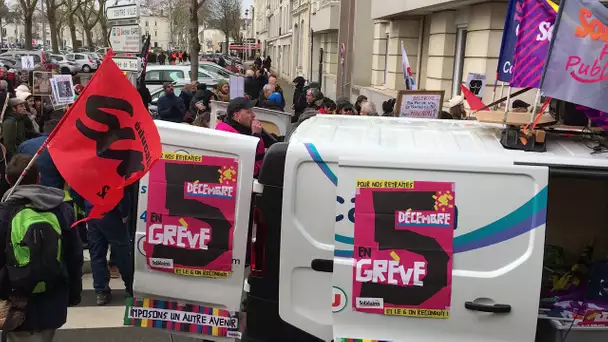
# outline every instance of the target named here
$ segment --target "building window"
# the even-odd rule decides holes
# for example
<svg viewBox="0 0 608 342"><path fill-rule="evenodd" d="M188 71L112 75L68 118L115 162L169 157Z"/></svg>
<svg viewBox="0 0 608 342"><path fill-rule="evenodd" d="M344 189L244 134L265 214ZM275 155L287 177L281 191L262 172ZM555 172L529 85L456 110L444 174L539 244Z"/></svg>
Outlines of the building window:
<svg viewBox="0 0 608 342"><path fill-rule="evenodd" d="M155 21L154 24L154 26L157 26L157 21Z"/></svg>
<svg viewBox="0 0 608 342"><path fill-rule="evenodd" d="M147 20L145 23L146 28L147 27L149 26L149 22Z"/></svg>
<svg viewBox="0 0 608 342"><path fill-rule="evenodd" d="M388 77L388 68L389 48L389 34L386 34L386 40L384 56L385 57L384 62L385 60L384 67L383 80L383 84L386 85Z"/></svg>
<svg viewBox="0 0 608 342"><path fill-rule="evenodd" d="M157 31L155 31L155 37L157 37Z"/></svg>
<svg viewBox="0 0 608 342"><path fill-rule="evenodd" d="M457 27L456 40L455 55L454 62L453 73L452 96L460 95L461 91L460 88L460 84L462 83L465 54L467 33L467 27Z"/></svg>

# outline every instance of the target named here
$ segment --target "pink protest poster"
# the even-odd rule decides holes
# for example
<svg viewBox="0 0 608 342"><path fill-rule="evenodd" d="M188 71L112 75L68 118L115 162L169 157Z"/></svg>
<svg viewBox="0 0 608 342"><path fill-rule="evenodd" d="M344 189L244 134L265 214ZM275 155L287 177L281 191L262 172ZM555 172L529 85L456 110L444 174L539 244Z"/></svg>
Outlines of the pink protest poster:
<svg viewBox="0 0 608 342"><path fill-rule="evenodd" d="M146 240L144 246L148 266L152 269L187 276L197 276L215 278L224 278L229 276L232 270L232 251L237 189L238 160L231 158L164 152L149 174L148 201L146 220Z"/></svg>
<svg viewBox="0 0 608 342"><path fill-rule="evenodd" d="M453 235L455 224L455 198L454 183L447 182L375 180L357 180L355 203L354 248L353 288L352 303L354 311L388 315L434 318L449 318L451 295L453 245Z"/></svg>

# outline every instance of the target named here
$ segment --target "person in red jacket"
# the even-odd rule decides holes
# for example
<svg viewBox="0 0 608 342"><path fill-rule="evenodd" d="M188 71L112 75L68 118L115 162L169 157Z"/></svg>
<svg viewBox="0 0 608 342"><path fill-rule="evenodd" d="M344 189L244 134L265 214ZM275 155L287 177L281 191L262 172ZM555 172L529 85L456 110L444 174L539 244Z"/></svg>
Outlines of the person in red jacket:
<svg viewBox="0 0 608 342"><path fill-rule="evenodd" d="M227 108L227 113L224 121L217 123L216 130L243 134L257 137L259 140L256 151L254 170L254 177L258 176L261 167L265 152L265 145L262 136L262 124L256 119L255 114L251 109L257 104L257 100L249 100L243 97L231 99Z"/></svg>

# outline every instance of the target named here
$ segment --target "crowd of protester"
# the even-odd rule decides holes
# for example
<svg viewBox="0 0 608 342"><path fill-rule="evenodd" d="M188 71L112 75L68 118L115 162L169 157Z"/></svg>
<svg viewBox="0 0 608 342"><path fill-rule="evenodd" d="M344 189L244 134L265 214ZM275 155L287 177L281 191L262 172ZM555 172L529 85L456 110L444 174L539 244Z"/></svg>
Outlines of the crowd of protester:
<svg viewBox="0 0 608 342"><path fill-rule="evenodd" d="M2 117L0 169L0 195L6 196L12 191L9 201L0 204L0 244L7 246L7 240L11 235L11 219L15 206L26 204L40 212L49 212L56 216L60 225L62 263L66 270L55 280L58 285L40 293L18 292L0 275L0 323L3 305L10 305L16 315L4 320L15 326L8 335L9 341L21 341L19 333L38 334L42 341L51 341L55 330L65 324L68 306L79 304L82 285L83 244L88 245L97 305L106 305L112 301L112 291L109 286L111 277L122 277L128 295L132 295L133 277L133 248L134 228L132 211L135 188L126 188L122 202L100 219L93 219L70 230L72 224L90 213L92 205L70 188L56 168L48 151L43 151L16 190L11 188L64 115L67 109L54 106L48 98L33 95L31 88L31 72L21 73L0 68L0 105L6 103L7 107ZM251 68L246 71L243 96L230 99L230 85L225 80L212 87L196 82L186 85L177 97L172 83L163 84L164 95L158 99L158 117L163 120L210 128L211 101L228 102L226 114L220 117L215 129L259 138L255 160L254 177L258 174L266 149L278 141L288 140L295 129L304 121L316 115L330 114L372 116L394 116L395 99L385 100L379 113L374 103L361 94L353 104L347 97L339 97L335 101L323 95L318 83L310 82L300 76L293 79L294 91L292 104L287 104L284 93L275 75L270 72L271 64L270 56L263 60L259 55ZM255 116L254 107L293 112L291 128L284 138L267 133ZM460 95L449 101L449 112L440 112L440 119L461 119L465 117L464 100ZM173 52L168 57L162 52L156 57L158 63L186 61L189 56L184 52ZM144 87L138 89L145 105L150 104L150 92ZM83 90L79 80L75 79L75 95ZM0 254L0 270L10 263ZM524 108L527 103L513 103ZM108 249L111 253L108 261Z"/></svg>
<svg viewBox="0 0 608 342"><path fill-rule="evenodd" d="M23 178L19 186L11 189L38 150L66 112L67 108L53 105L48 97L33 96L30 85L31 72L21 73L0 68L0 110L7 103L2 117L0 175L0 193L3 197L3 202L0 206L0 244L7 246L13 229L17 229L12 219L17 209L26 206L39 212L52 213L57 219L60 237L61 273L50 275L44 290L38 292L14 285L4 270L11 266L11 260L0 252L0 321L3 337L10 341L52 341L54 332L66 322L68 306L79 305L82 288L83 246L88 246L97 305L106 305L112 301L110 278L122 277L127 295L132 295L133 273L133 225L130 221L131 215L133 188L126 189L121 203L102 218L90 220L71 229L73 223L87 216L92 208L92 204L85 200L68 185L56 168L48 151L42 151ZM77 76L74 76L74 91L77 96L83 89ZM107 256L109 248L111 254L109 262Z"/></svg>

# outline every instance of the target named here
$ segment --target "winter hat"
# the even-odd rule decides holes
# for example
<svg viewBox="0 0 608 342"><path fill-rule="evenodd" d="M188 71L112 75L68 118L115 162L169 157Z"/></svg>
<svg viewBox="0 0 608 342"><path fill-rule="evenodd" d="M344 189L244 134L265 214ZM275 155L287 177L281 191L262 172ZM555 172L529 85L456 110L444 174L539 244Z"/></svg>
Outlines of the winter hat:
<svg viewBox="0 0 608 342"><path fill-rule="evenodd" d="M28 86L24 84L19 85L16 89L15 88L16 93L23 92L29 92L30 90Z"/></svg>
<svg viewBox="0 0 608 342"><path fill-rule="evenodd" d="M26 91L27 92L18 92L16 95L16 97L20 99L25 101L28 98L33 95L31 93Z"/></svg>
<svg viewBox="0 0 608 342"><path fill-rule="evenodd" d="M460 95L458 95L449 100L449 105L448 103L449 108L451 108L455 107L464 103L464 97Z"/></svg>
<svg viewBox="0 0 608 342"><path fill-rule="evenodd" d="M268 98L268 100L275 103L280 105L281 103L281 95L277 92L273 92Z"/></svg>

